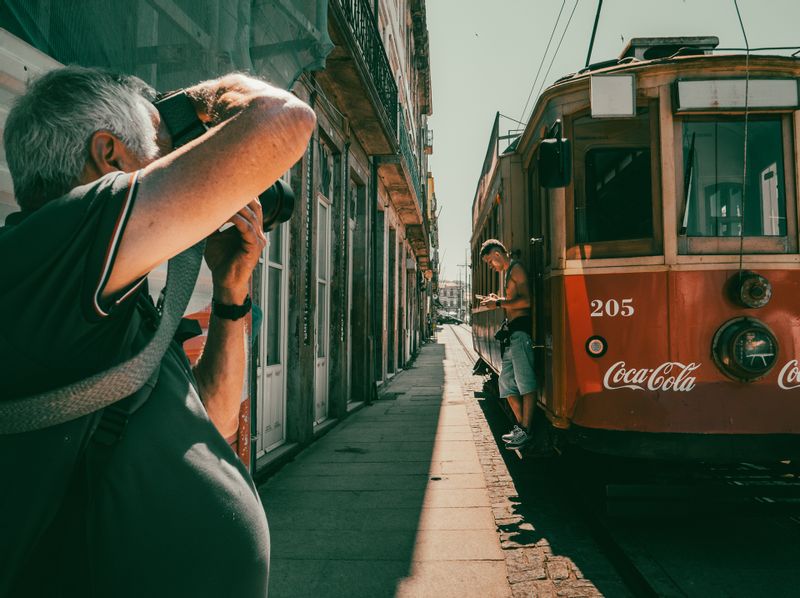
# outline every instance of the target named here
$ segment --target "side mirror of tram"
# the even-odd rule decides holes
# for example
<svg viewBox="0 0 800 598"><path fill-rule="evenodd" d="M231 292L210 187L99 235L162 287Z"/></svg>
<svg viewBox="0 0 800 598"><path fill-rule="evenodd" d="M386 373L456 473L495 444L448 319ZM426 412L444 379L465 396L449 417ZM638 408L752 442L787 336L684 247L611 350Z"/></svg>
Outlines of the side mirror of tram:
<svg viewBox="0 0 800 598"><path fill-rule="evenodd" d="M564 137L542 139L538 151L538 158L539 180L540 186L546 188L556 188L568 186L571 179L571 162L570 141Z"/></svg>

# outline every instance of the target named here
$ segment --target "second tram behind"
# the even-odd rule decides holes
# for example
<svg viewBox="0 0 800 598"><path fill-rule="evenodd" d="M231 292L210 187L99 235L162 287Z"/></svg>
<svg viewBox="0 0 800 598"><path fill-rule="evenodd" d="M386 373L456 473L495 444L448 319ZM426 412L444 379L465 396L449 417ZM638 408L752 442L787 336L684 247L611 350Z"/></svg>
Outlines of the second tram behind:
<svg viewBox="0 0 800 598"><path fill-rule="evenodd" d="M800 249L798 245L798 196L800 145L800 60L792 57L713 54L716 38L632 39L620 58L559 80L542 94L522 134L503 151L496 119L473 207L473 294L499 292L501 279L477 255L482 241L498 237L526 266L531 281L536 369L540 384L538 406L557 436L593 451L647 458L732 461L800 458ZM503 319L502 311L472 303L473 343L482 360L497 373L501 367L499 345L493 338Z"/></svg>

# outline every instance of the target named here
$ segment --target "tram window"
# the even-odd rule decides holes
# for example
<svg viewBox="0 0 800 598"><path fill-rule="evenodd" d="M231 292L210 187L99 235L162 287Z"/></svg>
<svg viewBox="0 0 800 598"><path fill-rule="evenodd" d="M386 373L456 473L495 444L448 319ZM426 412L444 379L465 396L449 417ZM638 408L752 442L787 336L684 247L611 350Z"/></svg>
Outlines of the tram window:
<svg viewBox="0 0 800 598"><path fill-rule="evenodd" d="M747 176L743 187L745 126L743 118L707 121L686 121L683 128L683 152L687 185L683 226L690 237L787 236L786 203L782 127L780 118L749 119L747 134Z"/></svg>
<svg viewBox="0 0 800 598"><path fill-rule="evenodd" d="M650 238L653 234L651 164L649 148L603 148L589 150L586 154L586 170L585 205L575 205L575 229L577 243L583 243Z"/></svg>

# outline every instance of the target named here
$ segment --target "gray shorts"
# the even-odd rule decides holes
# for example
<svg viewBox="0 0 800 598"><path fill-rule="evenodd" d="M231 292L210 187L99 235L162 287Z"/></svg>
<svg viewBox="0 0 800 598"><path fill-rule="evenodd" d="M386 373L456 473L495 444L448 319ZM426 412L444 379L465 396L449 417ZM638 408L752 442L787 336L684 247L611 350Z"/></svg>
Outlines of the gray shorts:
<svg viewBox="0 0 800 598"><path fill-rule="evenodd" d="M510 346L506 348L503 356L501 372L499 378L499 393L501 398L512 396L520 396L534 392L537 388L537 383L533 367L534 363L533 344L530 335L523 331L514 331L510 337Z"/></svg>

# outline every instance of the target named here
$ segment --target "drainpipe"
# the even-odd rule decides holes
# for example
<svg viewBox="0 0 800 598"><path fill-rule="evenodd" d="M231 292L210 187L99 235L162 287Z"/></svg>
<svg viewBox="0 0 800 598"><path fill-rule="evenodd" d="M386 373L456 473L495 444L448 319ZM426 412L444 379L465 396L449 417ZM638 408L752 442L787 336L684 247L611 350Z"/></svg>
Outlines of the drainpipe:
<svg viewBox="0 0 800 598"><path fill-rule="evenodd" d="M382 296L382 289L378 289L378 266L377 262L378 248L377 218L378 192L378 174L379 156L372 156L368 199L369 209L370 243L371 247L368 264L368 288L372 290L369 294L370 335L369 340L369 381L370 389L366 400L371 401L377 399L376 372L377 365L376 360L377 344L381 334L381 315L379 311L380 302L375 299Z"/></svg>

